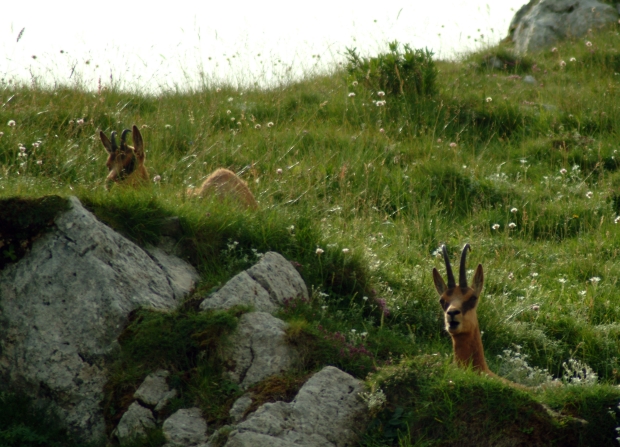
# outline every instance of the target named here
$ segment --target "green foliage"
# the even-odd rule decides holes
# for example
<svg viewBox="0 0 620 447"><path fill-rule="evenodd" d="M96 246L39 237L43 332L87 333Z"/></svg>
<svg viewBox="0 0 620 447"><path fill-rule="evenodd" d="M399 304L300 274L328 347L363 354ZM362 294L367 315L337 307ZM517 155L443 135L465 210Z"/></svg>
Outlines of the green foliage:
<svg viewBox="0 0 620 447"><path fill-rule="evenodd" d="M68 209L69 205L67 200L58 196L48 196L39 198L26 198L14 197L0 200L0 271L8 264L16 262L23 257L34 241L53 224L54 219L58 213Z"/></svg>
<svg viewBox="0 0 620 447"><path fill-rule="evenodd" d="M382 91L389 97L396 97L401 96L410 101L427 96L431 96L437 93L437 69L432 58L433 53L427 49L413 49L406 43L402 52L399 48L399 43L395 41L389 43L389 52L380 54L374 57L362 58L354 48L347 49L347 56L348 62L347 69L350 79L362 81L370 92Z"/></svg>
<svg viewBox="0 0 620 447"><path fill-rule="evenodd" d="M72 440L62 425L60 419L50 407L39 404L23 394L8 392L1 392L0 397L0 447L70 447L79 445Z"/></svg>

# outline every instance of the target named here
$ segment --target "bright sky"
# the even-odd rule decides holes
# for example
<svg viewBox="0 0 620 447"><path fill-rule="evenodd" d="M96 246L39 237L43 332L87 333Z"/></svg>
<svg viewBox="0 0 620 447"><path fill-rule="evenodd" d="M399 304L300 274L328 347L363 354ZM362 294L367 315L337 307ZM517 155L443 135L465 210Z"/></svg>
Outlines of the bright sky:
<svg viewBox="0 0 620 447"><path fill-rule="evenodd" d="M88 88L96 89L100 78L104 85L114 81L124 88L157 91L163 89L195 85L200 74L209 82L267 85L332 67L343 58L346 47L356 47L365 56L385 49L388 41L397 40L417 48L429 47L439 58L451 58L489 44L495 44L506 35L509 23L516 11L527 0L467 0L408 0L385 0L368 3L339 0L316 0L305 2L275 0L224 2L177 0L157 6L155 2L109 0L98 2L24 0L13 4L0 18L0 78L65 83L79 82Z"/></svg>

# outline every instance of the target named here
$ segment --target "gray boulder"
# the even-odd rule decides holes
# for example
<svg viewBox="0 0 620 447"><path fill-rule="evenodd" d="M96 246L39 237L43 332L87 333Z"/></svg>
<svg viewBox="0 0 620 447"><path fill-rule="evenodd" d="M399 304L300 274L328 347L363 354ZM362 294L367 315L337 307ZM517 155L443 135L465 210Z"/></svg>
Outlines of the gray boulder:
<svg viewBox="0 0 620 447"><path fill-rule="evenodd" d="M202 418L202 414L200 408L191 408L189 409L182 409L177 411L164 421L162 428L164 436L170 446L180 446L187 447L205 443L207 439L206 433L207 429L207 422Z"/></svg>
<svg viewBox="0 0 620 447"><path fill-rule="evenodd" d="M238 425L229 435L226 447L285 447L293 445L307 447L346 447L356 445L368 419L368 411L366 405L357 395L365 389L362 382L334 367L328 366L310 378L300 390L294 400L290 403L278 402L265 404Z"/></svg>
<svg viewBox="0 0 620 447"><path fill-rule="evenodd" d="M240 385L242 389L246 389L256 383L270 376L286 371L296 364L298 357L296 350L286 341L285 330L288 324L265 312L251 312L243 315L240 319L237 330L230 340L231 349L225 355L227 363L233 366L232 370L228 373L229 378Z"/></svg>
<svg viewBox="0 0 620 447"><path fill-rule="evenodd" d="M522 54L550 47L560 41L570 37L580 37L593 30L618 20L618 11L612 6L596 0L531 0L528 4L523 6L515 15L509 27L509 34L515 44L516 53Z"/></svg>
<svg viewBox="0 0 620 447"><path fill-rule="evenodd" d="M295 268L280 254L273 252L266 252L259 262L247 270L237 275L216 292L205 299L200 306L200 310L215 309L226 309L236 305L250 305L257 311L272 312L279 306L283 305L287 300L296 299L308 299L308 292L305 283Z"/></svg>
<svg viewBox="0 0 620 447"><path fill-rule="evenodd" d="M154 373L147 376L136 392L134 394L134 398L138 399L140 402L155 409L156 411L160 411L165 405L172 398L177 394L176 390L170 390L166 380L169 375L169 372L165 370L159 370Z"/></svg>
<svg viewBox="0 0 620 447"><path fill-rule="evenodd" d="M34 242L31 250L24 258L0 271L0 380L13 389L22 389L34 396L54 402L70 429L85 440L98 440L105 435L104 421L100 404L106 379L105 357L118 347L116 340L126 324L128 315L134 309L145 307L165 310L177 308L181 297L194 286L187 278L196 275L190 265L175 262L175 268L162 267L161 258L157 263L146 252L99 221L81 205L77 198L71 197L71 210L57 216L53 229Z"/></svg>
<svg viewBox="0 0 620 447"><path fill-rule="evenodd" d="M123 415L118 425L113 434L118 439L121 444L142 437L146 436L148 429L152 429L156 427L155 420L152 413L149 409L143 407L134 401Z"/></svg>

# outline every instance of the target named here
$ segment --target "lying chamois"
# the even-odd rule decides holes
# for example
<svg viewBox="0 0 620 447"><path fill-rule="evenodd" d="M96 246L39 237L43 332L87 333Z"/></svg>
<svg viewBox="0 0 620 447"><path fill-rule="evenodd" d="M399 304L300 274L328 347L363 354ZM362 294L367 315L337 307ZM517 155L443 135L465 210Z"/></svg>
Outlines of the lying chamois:
<svg viewBox="0 0 620 447"><path fill-rule="evenodd" d="M127 134L131 132L127 129L122 131L120 148L116 142L116 132L112 131L110 139L101 131L100 138L109 155L106 165L110 171L105 182L121 182L134 186L148 182L148 173L144 164L145 160L144 143L139 129L134 124L132 132L134 147L129 146L126 141ZM258 205L246 183L230 170L220 168L215 171L205 180L200 188L188 190L188 195L202 198L215 196L222 200L232 200L249 209L257 209Z"/></svg>
<svg viewBox="0 0 620 447"><path fill-rule="evenodd" d="M126 141L126 136L130 131L126 128L121 135L121 143L120 148L116 142L116 132L112 131L110 140L101 130L100 137L102 143L109 155L106 165L110 171L105 182L124 182L133 186L144 183L148 181L148 174L144 165L145 159L144 145L142 137L137 127L133 125L133 137L134 147L129 146Z"/></svg>
<svg viewBox="0 0 620 447"><path fill-rule="evenodd" d="M448 282L447 286L436 268L433 269L433 277L435 286L440 298L440 303L444 312L445 328L452 338L455 359L458 364L464 366L472 366L474 370L494 375L489 369L485 360L479 325L476 312L476 308L483 286L483 269L480 263L473 276L472 288L467 285L466 270L466 255L470 247L467 243L462 250L460 269L459 285L456 285L454 276L451 267L446 247L442 246L443 255L447 272Z"/></svg>

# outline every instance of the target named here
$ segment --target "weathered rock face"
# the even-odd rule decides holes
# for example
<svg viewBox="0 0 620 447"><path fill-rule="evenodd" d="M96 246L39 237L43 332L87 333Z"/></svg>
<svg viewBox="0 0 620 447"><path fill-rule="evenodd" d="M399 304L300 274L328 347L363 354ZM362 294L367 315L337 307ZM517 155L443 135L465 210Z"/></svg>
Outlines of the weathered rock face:
<svg viewBox="0 0 620 447"><path fill-rule="evenodd" d="M273 252L266 252L259 262L247 270L237 275L228 282L219 290L205 299L200 306L201 310L214 309L227 309L235 305L248 305L253 307L255 311L272 312L288 300L293 299L308 299L308 292L305 283L295 268L280 254Z"/></svg>
<svg viewBox="0 0 620 447"><path fill-rule="evenodd" d="M106 377L105 356L115 348L117 339L126 322L129 312L139 307L174 309L182 296L193 286L191 278L198 278L191 266L167 259L167 255L158 252L157 263L145 251L100 222L74 198L70 198L72 209L56 218L55 228L34 243L31 252L18 262L0 271L0 381L14 389L20 388L31 394L54 402L72 430L85 439L96 439L104 436L104 422L100 406Z"/></svg>
<svg viewBox="0 0 620 447"><path fill-rule="evenodd" d="M264 312L252 312L243 315L240 319L236 332L231 338L231 350L227 355L228 362L233 364L234 368L229 373L230 379L245 389L268 377L288 370L295 364L298 358L297 351L286 341L285 330L288 324Z"/></svg>
<svg viewBox="0 0 620 447"><path fill-rule="evenodd" d="M515 44L515 50L521 54L550 47L559 41L569 37L579 37L585 35L587 32L618 20L618 11L610 5L602 3L596 0L531 0L528 4L523 6L515 15L510 25L509 33Z"/></svg>
<svg viewBox="0 0 620 447"><path fill-rule="evenodd" d="M180 409L169 417L163 424L162 430L167 441L173 446L194 446L206 442L207 438L206 434L207 428L207 423L202 417L201 410L198 408Z"/></svg>
<svg viewBox="0 0 620 447"><path fill-rule="evenodd" d="M354 446L368 419L368 411L366 405L357 395L363 390L363 384L358 380L334 367L327 366L308 380L291 403L278 402L264 404L244 421L237 425L236 430L232 431L225 446L230 447L271 447L275 446L334 447Z"/></svg>

